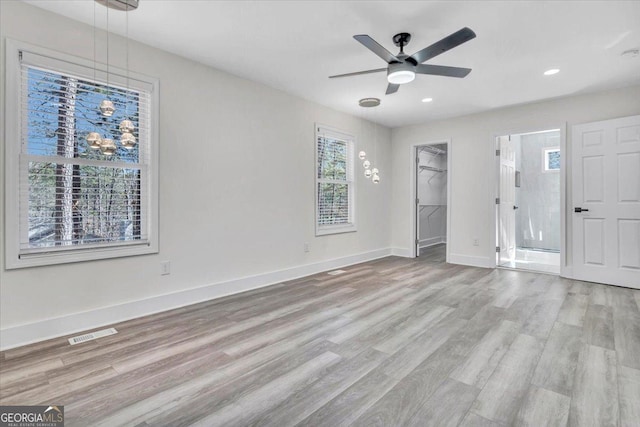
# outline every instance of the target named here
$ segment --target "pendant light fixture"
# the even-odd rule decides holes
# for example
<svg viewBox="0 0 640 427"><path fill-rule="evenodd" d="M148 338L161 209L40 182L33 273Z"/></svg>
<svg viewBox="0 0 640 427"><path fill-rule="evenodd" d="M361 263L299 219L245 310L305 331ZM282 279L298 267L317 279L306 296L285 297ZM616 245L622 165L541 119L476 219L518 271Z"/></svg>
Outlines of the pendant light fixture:
<svg viewBox="0 0 640 427"><path fill-rule="evenodd" d="M94 82L97 82L96 75L96 3L100 4L107 7L106 18L106 98L101 101L99 105L99 109L102 116L108 118L112 117L116 110L114 103L109 99L110 93L109 44L109 9L128 12L137 9L139 5L139 0L95 0L94 5ZM125 149L130 150L134 148L136 143L136 139L133 133L135 129L133 122L127 116L128 103L129 99L129 26L127 13L126 18L126 68L125 117L117 127L121 133L120 142ZM112 138L101 138L100 134L96 132L90 132L87 136L87 142L90 147L96 149L100 149L103 154L109 156L113 155L117 150L117 146Z"/></svg>
<svg viewBox="0 0 640 427"><path fill-rule="evenodd" d="M86 139L88 144L90 148L95 149L99 149L101 145L102 141L102 139L99 133L95 132L91 132L87 135Z"/></svg>
<svg viewBox="0 0 640 427"><path fill-rule="evenodd" d="M102 141L100 148L103 154L110 156L114 154L116 152L117 148L113 139L107 138L106 138L102 140Z"/></svg>
<svg viewBox="0 0 640 427"><path fill-rule="evenodd" d="M379 169L373 166L370 160L366 159L366 153L363 151L359 151L359 158L363 160L364 175L367 179L371 178L371 179L374 184L378 184L380 182ZM376 107L380 105L380 99L376 98L364 98L359 101L359 105L364 108L371 108ZM374 160L377 159L377 125L374 121Z"/></svg>

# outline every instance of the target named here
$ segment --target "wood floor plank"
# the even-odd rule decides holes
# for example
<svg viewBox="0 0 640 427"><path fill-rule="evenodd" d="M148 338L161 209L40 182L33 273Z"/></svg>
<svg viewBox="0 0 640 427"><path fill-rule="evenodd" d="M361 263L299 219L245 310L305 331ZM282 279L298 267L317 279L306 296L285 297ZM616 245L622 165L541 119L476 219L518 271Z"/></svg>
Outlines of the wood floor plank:
<svg viewBox="0 0 640 427"><path fill-rule="evenodd" d="M354 422L354 426L366 427L371 426L382 426L405 425L411 418L427 401L431 396L447 379L449 370L445 369L437 369L421 368L413 371L398 383Z"/></svg>
<svg viewBox="0 0 640 427"><path fill-rule="evenodd" d="M480 393L474 403L471 410L475 413L490 420L506 424L513 422L522 399L528 390L531 378L540 356L543 346L539 340L528 335L520 334L513 343Z"/></svg>
<svg viewBox="0 0 640 427"><path fill-rule="evenodd" d="M590 304L586 312L584 324L584 337L586 343L614 350L615 349L614 336L613 310L610 306L595 304Z"/></svg>
<svg viewBox="0 0 640 427"><path fill-rule="evenodd" d="M423 426L446 427L454 427L458 425L464 417L478 394L479 389L475 387L467 385L451 379L447 379L428 400L425 405L421 406L406 425L419 427Z"/></svg>
<svg viewBox="0 0 640 427"><path fill-rule="evenodd" d="M384 372L389 376L401 380L446 342L454 334L468 323L465 319L445 319L433 328L420 335L419 338L412 342L395 353L384 364Z"/></svg>
<svg viewBox="0 0 640 427"><path fill-rule="evenodd" d="M466 416L462 421L458 427L503 427L503 425L487 419L480 416L472 412L468 412Z"/></svg>
<svg viewBox="0 0 640 427"><path fill-rule="evenodd" d="M620 364L629 367L636 369L640 369L640 315L634 314L628 314L614 313L614 332L615 348L618 358Z"/></svg>
<svg viewBox="0 0 640 427"><path fill-rule="evenodd" d="M584 341L582 328L577 327L558 322L554 327L549 337L532 379L532 384L570 397L573 389L574 378L580 352L582 350Z"/></svg>
<svg viewBox="0 0 640 427"><path fill-rule="evenodd" d="M286 425L294 425L305 419L377 367L388 356L375 350L370 350L362 353L331 370L328 374L312 384L308 388L297 393L290 397L284 402L255 422L255 425L280 427Z"/></svg>
<svg viewBox="0 0 640 427"><path fill-rule="evenodd" d="M568 425L573 427L584 426L609 426L613 427L618 425L619 413L616 356L615 352L604 348L585 344L581 352L576 372L575 385L573 391Z"/></svg>
<svg viewBox="0 0 640 427"><path fill-rule="evenodd" d="M368 409L373 405L395 385L399 381L385 374L379 369L375 369L364 377L323 406L301 422L296 426L349 426Z"/></svg>
<svg viewBox="0 0 640 427"><path fill-rule="evenodd" d="M374 345L375 349L388 354L393 354L401 348L407 345L418 335L437 324L451 313L454 309L450 307L442 306L435 306L422 315L416 318L412 317L400 325L392 336Z"/></svg>
<svg viewBox="0 0 640 427"><path fill-rule="evenodd" d="M265 386L242 398L206 417L195 422L193 426L209 427L214 426L224 426L234 424L242 424L247 425L252 423L269 409L285 400L299 388L311 381L320 373L340 360L339 356L330 352L326 352L309 362L288 372Z"/></svg>
<svg viewBox="0 0 640 427"><path fill-rule="evenodd" d="M539 338L546 339L551 331L556 321L557 316L564 301L564 297L557 299L545 299L539 302L523 325L521 332Z"/></svg>
<svg viewBox="0 0 640 427"><path fill-rule="evenodd" d="M640 370L638 370L624 366L618 366L619 403L620 409L620 427L628 427L637 426L640 422Z"/></svg>
<svg viewBox="0 0 640 427"><path fill-rule="evenodd" d="M425 250L422 258L388 257L344 268L346 273L336 276L320 273L259 289L115 324L118 334L71 347L63 337L0 353L0 404L63 404L68 426L103 425L204 425L341 426L460 425L464 426L555 425L633 425L640 416L640 306L640 291L574 281L536 273L445 264L444 245Z"/></svg>
<svg viewBox="0 0 640 427"><path fill-rule="evenodd" d="M505 320L487 333L473 350L465 362L458 368L451 373L451 378L465 384L475 386L479 388L483 387L508 349L519 333L520 325L517 323Z"/></svg>
<svg viewBox="0 0 640 427"><path fill-rule="evenodd" d="M532 386L524 399L524 401L517 415L515 423L516 426L531 427L538 427L542 426L555 427L563 427L567 425L571 399L567 396L542 388Z"/></svg>
<svg viewBox="0 0 640 427"><path fill-rule="evenodd" d="M588 304L589 299L588 295L577 293L569 293L565 299L563 304L558 314L557 321L567 324L581 327L583 326L584 318Z"/></svg>

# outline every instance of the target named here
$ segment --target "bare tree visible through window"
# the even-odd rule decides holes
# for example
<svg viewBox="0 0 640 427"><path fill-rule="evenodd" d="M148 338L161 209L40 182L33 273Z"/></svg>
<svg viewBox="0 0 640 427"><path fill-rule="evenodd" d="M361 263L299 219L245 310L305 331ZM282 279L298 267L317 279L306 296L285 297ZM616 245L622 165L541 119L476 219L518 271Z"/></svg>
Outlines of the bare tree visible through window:
<svg viewBox="0 0 640 427"><path fill-rule="evenodd" d="M325 134L318 134L317 139L317 174L316 178L317 192L317 227L349 226L353 224L352 212L353 208L352 203L352 158L353 142L344 137L344 139Z"/></svg>
<svg viewBox="0 0 640 427"><path fill-rule="evenodd" d="M70 75L29 67L22 75L26 78L27 96L26 151L28 162L28 226L29 248L63 246L134 240L141 238L141 170L139 145L129 150L119 145L115 155L107 156L87 145L85 138L90 131L97 131L105 138L112 138L117 142L120 134L117 126L125 118L132 120L136 129L140 129L140 113L139 92L89 82ZM107 93L116 106L116 113L110 118L102 117L97 106Z"/></svg>

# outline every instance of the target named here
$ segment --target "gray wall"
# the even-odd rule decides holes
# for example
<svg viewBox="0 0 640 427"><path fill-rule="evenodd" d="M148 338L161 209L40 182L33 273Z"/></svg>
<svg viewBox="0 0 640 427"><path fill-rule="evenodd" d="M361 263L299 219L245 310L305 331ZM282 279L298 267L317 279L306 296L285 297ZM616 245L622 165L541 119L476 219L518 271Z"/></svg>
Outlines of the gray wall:
<svg viewBox="0 0 640 427"><path fill-rule="evenodd" d="M516 203L519 208L516 212L516 246L540 249L555 250L560 250L560 171L545 171L543 161L545 148L560 147L560 131L522 135L514 141L516 152L516 169L521 171L521 187L516 189Z"/></svg>

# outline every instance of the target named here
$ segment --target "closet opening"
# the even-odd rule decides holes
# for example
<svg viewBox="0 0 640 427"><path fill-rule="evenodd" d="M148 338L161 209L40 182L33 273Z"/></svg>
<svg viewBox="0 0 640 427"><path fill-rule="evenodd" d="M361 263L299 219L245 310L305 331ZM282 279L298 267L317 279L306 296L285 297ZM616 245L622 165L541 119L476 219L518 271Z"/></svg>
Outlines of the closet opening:
<svg viewBox="0 0 640 427"><path fill-rule="evenodd" d="M447 257L448 215L449 193L448 185L449 155L448 143L422 144L415 147L416 172L415 177L415 246L416 256L427 260L441 262L446 261Z"/></svg>
<svg viewBox="0 0 640 427"><path fill-rule="evenodd" d="M498 170L496 209L497 232L496 239L496 264L501 267L529 270L559 274L561 261L561 157L560 145L561 133L559 129L501 136L496 139L496 155Z"/></svg>

